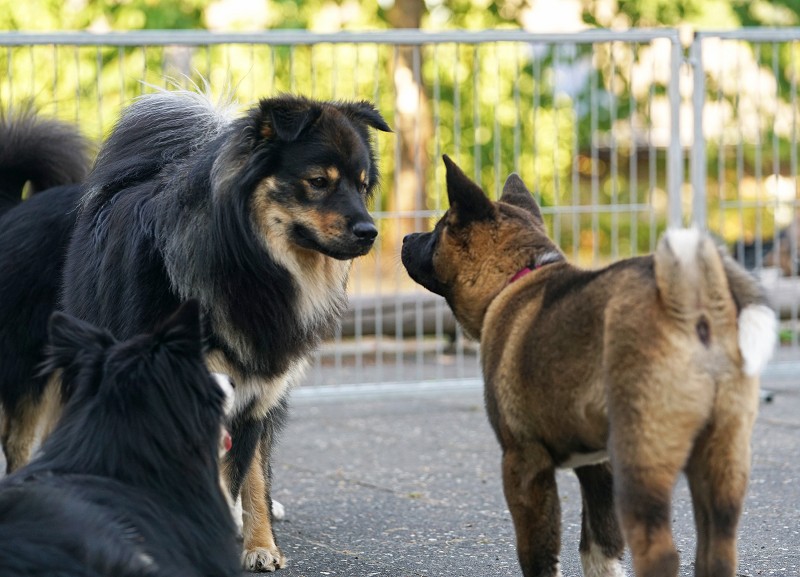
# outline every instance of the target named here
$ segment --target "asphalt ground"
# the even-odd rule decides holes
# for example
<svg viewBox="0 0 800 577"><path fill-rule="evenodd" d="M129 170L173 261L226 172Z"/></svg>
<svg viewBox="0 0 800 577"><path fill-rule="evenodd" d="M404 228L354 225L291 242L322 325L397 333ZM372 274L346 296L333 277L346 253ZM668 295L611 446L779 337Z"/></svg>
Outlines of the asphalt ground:
<svg viewBox="0 0 800 577"><path fill-rule="evenodd" d="M286 507L286 519L276 522L276 538L290 561L277 577L346 576L350 577L475 576L521 576L515 556L512 522L502 495L498 446L484 414L481 384L476 378L403 384L301 387L292 392L290 420L281 437L274 461L273 495ZM800 363L770 368L761 385L772 397L762 402L753 440L754 453L750 487L740 528L740 576L800 576ZM564 576L581 575L578 548L580 525L580 496L577 482L572 472L560 472L558 478L563 517L561 566ZM681 557L681 575L693 575L694 528L686 484L681 480L675 491L674 528Z"/></svg>
<svg viewBox="0 0 800 577"><path fill-rule="evenodd" d="M293 394L290 420L277 450L274 467L274 497L286 506L286 519L275 524L279 543L290 561L279 573L282 577L343 576L353 577L472 576L521 576L515 554L512 523L501 489L499 448L484 414L480 383L445 381L402 386L298 388ZM772 399L762 401L753 439L753 465L750 485L739 533L739 576L800 576L800 364L772 368L761 383ZM580 528L580 492L574 474L565 470L558 479L563 518L561 563L564 576L581 575L578 547ZM675 489L673 524L681 559L681 575L692 576L695 538L690 499L683 479Z"/></svg>

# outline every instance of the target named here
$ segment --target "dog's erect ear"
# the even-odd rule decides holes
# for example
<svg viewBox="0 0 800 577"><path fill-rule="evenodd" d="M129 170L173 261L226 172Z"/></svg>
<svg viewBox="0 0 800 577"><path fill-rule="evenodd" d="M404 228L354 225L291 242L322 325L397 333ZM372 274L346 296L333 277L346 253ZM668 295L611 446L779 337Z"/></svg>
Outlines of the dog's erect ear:
<svg viewBox="0 0 800 577"><path fill-rule="evenodd" d="M455 214L459 225L465 225L475 221L494 219L496 210L493 204L480 187L467 177L464 173L447 155L443 155L443 160L446 167L446 177L447 191L451 209Z"/></svg>
<svg viewBox="0 0 800 577"><path fill-rule="evenodd" d="M384 132L392 132L392 130L378 111L373 104L367 101L359 101L357 102L347 102L337 103L336 107L344 113L348 117L356 121L361 122L371 127Z"/></svg>
<svg viewBox="0 0 800 577"><path fill-rule="evenodd" d="M184 303L154 331L156 342L173 350L177 348L191 354L202 355L203 347L200 308L198 301L191 299Z"/></svg>
<svg viewBox="0 0 800 577"><path fill-rule="evenodd" d="M540 208L520 177L516 173L512 173L508 177L504 185L500 201L509 204L525 209L533 215L538 221L542 222L543 220Z"/></svg>
<svg viewBox="0 0 800 577"><path fill-rule="evenodd" d="M296 140L303 131L317 121L323 109L320 104L301 97L285 96L268 99L264 99L260 101L261 122L260 127L260 135L267 140L276 138L289 142Z"/></svg>
<svg viewBox="0 0 800 577"><path fill-rule="evenodd" d="M100 353L110 346L115 343L115 339L106 331L64 313L54 312L49 319L49 344L47 348L47 359L42 367L42 372L47 373L70 365L84 353Z"/></svg>

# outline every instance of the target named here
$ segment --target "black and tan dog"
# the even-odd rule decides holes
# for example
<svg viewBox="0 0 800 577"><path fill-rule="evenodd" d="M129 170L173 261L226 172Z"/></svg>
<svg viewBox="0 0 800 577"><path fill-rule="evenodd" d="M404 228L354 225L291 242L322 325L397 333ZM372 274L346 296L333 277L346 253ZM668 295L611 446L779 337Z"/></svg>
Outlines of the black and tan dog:
<svg viewBox="0 0 800 577"><path fill-rule="evenodd" d="M671 533L671 493L681 470L688 475L698 529L696 576L734 576L736 568L736 532L750 469L750 437L758 402L758 374L772 352L776 322L756 283L734 261L721 253L708 237L695 230L672 230L662 238L654 255L628 259L599 270L583 270L572 265L547 235L539 207L516 174L508 178L500 202L493 202L445 156L450 208L431 232L406 236L401 258L413 280L445 298L468 334L480 339L488 416L501 445L504 492L515 524L519 560L525 577L559 576L560 516L555 470L574 468L584 496L580 556L587 576L623 576L620 560L627 541L637 576L676 576L679 562Z"/></svg>
<svg viewBox="0 0 800 577"><path fill-rule="evenodd" d="M371 131L391 131L371 102L318 101L291 94L262 99L240 116L212 104L204 95L179 91L144 95L126 109L102 147L86 182L54 209L46 191L6 212L5 220L20 223L13 237L0 235L0 254L12 262L2 273L0 286L13 285L12 295L25 292L31 275L19 274L18 238L26 239L25 269L38 270L43 262L58 261L59 274L35 281L52 293L63 273L60 303L41 299L41 309L51 305L124 339L149 331L180 303L193 298L199 301L207 344L206 363L211 370L229 375L237 387L230 426L234 444L221 467L233 497L241 496L245 569L270 572L286 564L273 532L271 500L271 451L286 412L289 389L298 381L315 346L333 330L346 306L346 284L352 261L370 251L378 232L366 206L379 181L379 171ZM16 158L40 157L42 130L27 130L28 136L0 146L0 180L0 192L18 202L22 185L56 160L49 158L17 168ZM16 443L15 467L25 462L43 402L25 402L25 417L10 437L27 436ZM70 246L31 234L49 227L67 232ZM55 397L44 384L25 397L34 401ZM7 306L30 306L24 301L0 302L0 317ZM21 394L31 390L27 382L8 385ZM41 351L34 347L24 359L29 365ZM34 374L27 365L15 374ZM11 321L24 317L11 310ZM27 339L33 347L44 339Z"/></svg>

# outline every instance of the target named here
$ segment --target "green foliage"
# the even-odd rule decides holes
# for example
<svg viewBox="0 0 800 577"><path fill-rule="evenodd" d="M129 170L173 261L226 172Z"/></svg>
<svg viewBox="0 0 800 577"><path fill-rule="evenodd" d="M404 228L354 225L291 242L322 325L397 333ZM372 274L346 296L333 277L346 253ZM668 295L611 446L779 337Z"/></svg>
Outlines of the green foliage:
<svg viewBox="0 0 800 577"><path fill-rule="evenodd" d="M800 0L732 0L731 5L742 26L796 26L798 22L798 15L800 15Z"/></svg>
<svg viewBox="0 0 800 577"><path fill-rule="evenodd" d="M674 26L689 21L701 13L701 6L705 4L703 0L618 0L618 8L620 12L629 16L631 25L639 27L666 26Z"/></svg>
<svg viewBox="0 0 800 577"><path fill-rule="evenodd" d="M203 11L208 3L203 0L114 0L110 2L98 0L28 0L21 2L10 0L1 0L0 5L0 28L11 30L39 31L60 30L82 30L93 26L118 30L157 29L190 29L203 27Z"/></svg>
<svg viewBox="0 0 800 577"><path fill-rule="evenodd" d="M488 191L496 195L508 172L518 171L544 207L549 226L564 247L589 260L649 251L664 222L665 154L663 147L645 149L637 136L647 133L659 111L653 105L666 94L664 79L654 79L644 94L634 88L634 66L653 46L618 43L590 45L536 45L499 43L483 46L461 45L423 46L419 52L421 89L429 101L434 137L421 143L431 163L423 183L427 208L439 213L445 206L440 155L447 152ZM0 52L0 102L11 104L32 97L44 111L79 123L84 132L98 139L108 132L121 108L137 95L157 87L202 85L206 80L217 97L229 92L244 104L284 90L321 98L362 98L375 101L392 125L396 125L394 68L398 59L397 47L386 45L321 45L292 47L259 45L111 47L35 46L10 47ZM76 30L195 29L207 27L211 4L203 0L29 0L25 2L0 0L0 27L10 30ZM746 2L739 0L618 0L616 14L599 13L598 2L585 2L584 21L594 25L672 26L689 21L722 26L797 22L800 0ZM267 26L277 29L356 30L389 28L391 2L367 3L327 0L270 0ZM516 26L527 3L523 0L426 0L422 26L476 29ZM795 95L800 57L796 43L752 46L753 60L777 80L776 93L784 103ZM378 137L385 183L375 209L387 211L395 177L397 138ZM709 206L713 218L728 214L727 204L741 191L728 180L740 177L730 172L731 156L725 156L722 171L709 182L725 192ZM771 158L746 145L741 152L745 172L769 174ZM770 221L770 208L745 210L741 219L751 230ZM792 154L792 142L784 132L775 135L779 166L785 166ZM733 104L738 95L722 91L721 78L708 77L709 100L720 96ZM711 143L707 162L712 176L722 153ZM772 143L773 128L766 126L761 137ZM630 210L614 211L615 205L625 205Z"/></svg>

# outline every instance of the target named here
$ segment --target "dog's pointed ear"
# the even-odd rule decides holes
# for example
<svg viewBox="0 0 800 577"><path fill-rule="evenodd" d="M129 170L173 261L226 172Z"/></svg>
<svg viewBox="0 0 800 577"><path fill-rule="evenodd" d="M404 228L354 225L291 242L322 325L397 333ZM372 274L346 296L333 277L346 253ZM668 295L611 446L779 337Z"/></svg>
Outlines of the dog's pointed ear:
<svg viewBox="0 0 800 577"><path fill-rule="evenodd" d="M336 104L337 108L345 114L348 118L365 124L375 129L385 132L392 132L392 130L386 122L380 113L371 102L362 100L355 102L341 102Z"/></svg>
<svg viewBox="0 0 800 577"><path fill-rule="evenodd" d="M278 139L289 142L296 140L304 130L313 125L322 113L322 108L320 104L302 97L291 96L290 95L268 99L262 99L259 104L259 134L267 140Z"/></svg>
<svg viewBox="0 0 800 577"><path fill-rule="evenodd" d="M157 344L166 346L171 349L178 348L193 354L201 355L203 351L203 342L200 305L196 299L190 299L185 302L154 331L155 340Z"/></svg>
<svg viewBox="0 0 800 577"><path fill-rule="evenodd" d="M524 209L532 214L538 221L542 222L543 220L540 208L530 192L518 174L512 172L508 177L504 185L500 201Z"/></svg>
<svg viewBox="0 0 800 577"><path fill-rule="evenodd" d="M101 353L107 348L116 342L109 332L98 328L93 325L61 312L56 312L51 315L48 328L49 336L49 342L46 353L46 359L41 368L41 373L46 374L58 369L66 368L86 353Z"/></svg>
<svg viewBox="0 0 800 577"><path fill-rule="evenodd" d="M483 220L490 220L495 217L496 211L494 205L479 186L470 179L447 155L443 155L443 160L446 167L446 180L448 197L451 209L455 213L458 225L465 225L471 222Z"/></svg>

